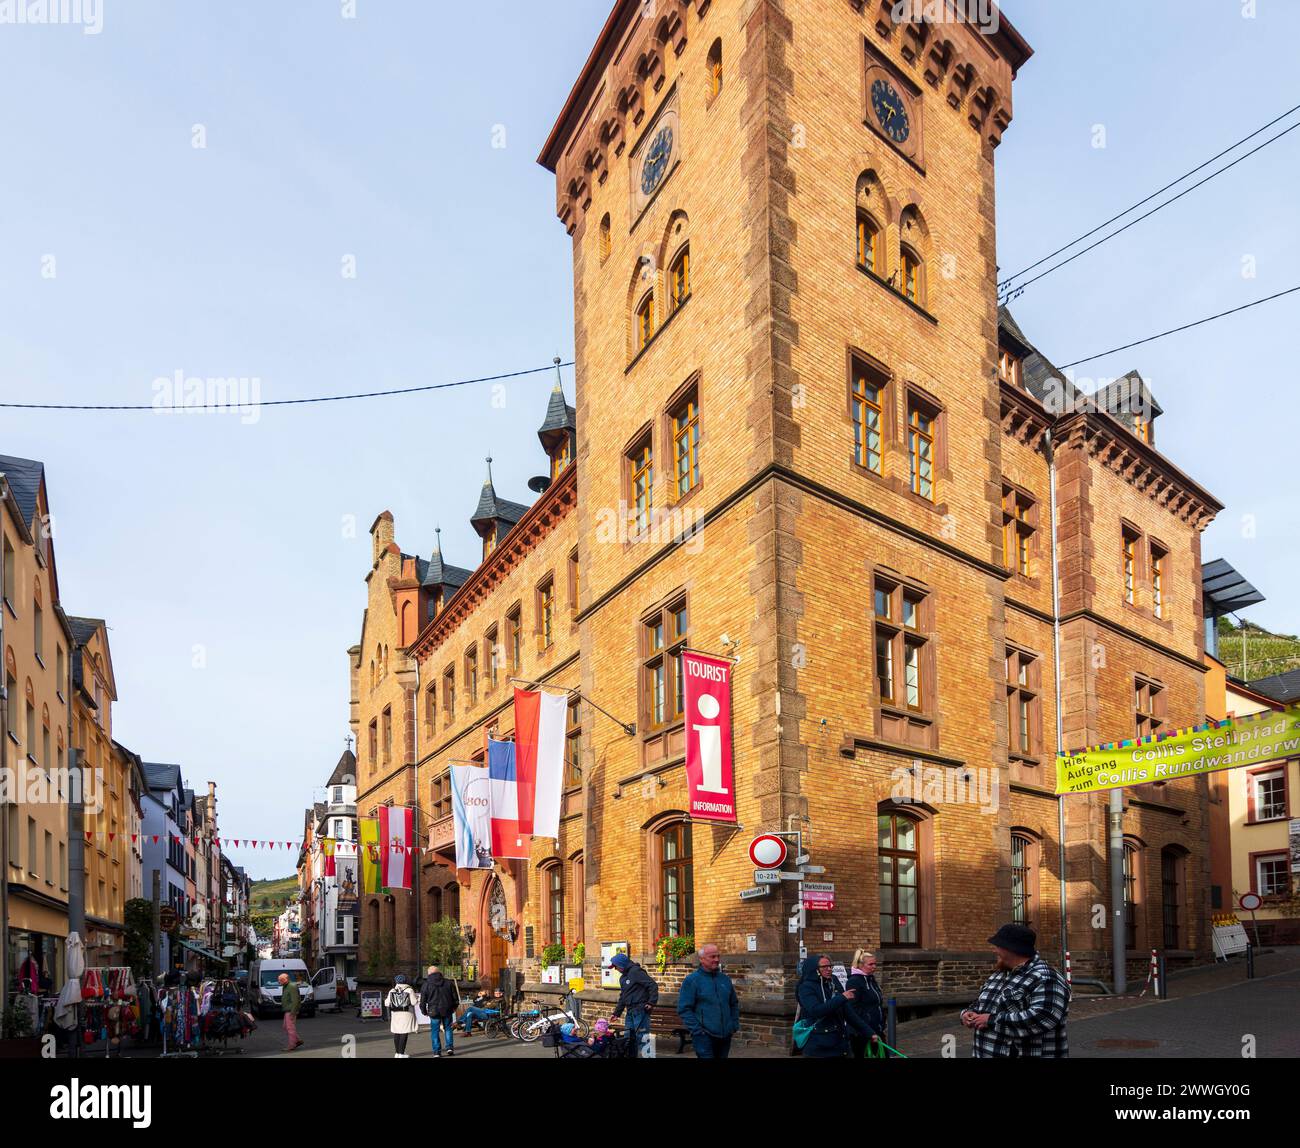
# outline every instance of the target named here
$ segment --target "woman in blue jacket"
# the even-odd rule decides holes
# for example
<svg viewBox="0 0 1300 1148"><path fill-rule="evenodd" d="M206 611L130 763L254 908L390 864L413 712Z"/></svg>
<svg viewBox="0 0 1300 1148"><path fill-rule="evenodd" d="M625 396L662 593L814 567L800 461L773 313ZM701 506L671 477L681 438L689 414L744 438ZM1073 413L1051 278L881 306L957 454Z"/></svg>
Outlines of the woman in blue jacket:
<svg viewBox="0 0 1300 1148"><path fill-rule="evenodd" d="M813 1023L813 1029L802 1049L803 1056L818 1058L843 1058L849 1054L848 1031L870 1037L871 1031L858 1017L852 1006L856 994L851 990L846 993L838 980L832 973L832 964L826 955L807 958L802 964L797 991L799 1019Z"/></svg>

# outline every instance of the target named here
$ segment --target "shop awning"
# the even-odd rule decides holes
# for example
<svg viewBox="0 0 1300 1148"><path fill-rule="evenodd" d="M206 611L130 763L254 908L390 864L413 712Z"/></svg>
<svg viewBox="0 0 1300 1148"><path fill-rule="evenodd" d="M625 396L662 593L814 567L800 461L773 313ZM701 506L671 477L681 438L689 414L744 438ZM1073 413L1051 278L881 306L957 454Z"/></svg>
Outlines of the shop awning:
<svg viewBox="0 0 1300 1148"><path fill-rule="evenodd" d="M183 948L213 961L220 961L223 959L215 953L195 943L182 939L180 943Z"/></svg>

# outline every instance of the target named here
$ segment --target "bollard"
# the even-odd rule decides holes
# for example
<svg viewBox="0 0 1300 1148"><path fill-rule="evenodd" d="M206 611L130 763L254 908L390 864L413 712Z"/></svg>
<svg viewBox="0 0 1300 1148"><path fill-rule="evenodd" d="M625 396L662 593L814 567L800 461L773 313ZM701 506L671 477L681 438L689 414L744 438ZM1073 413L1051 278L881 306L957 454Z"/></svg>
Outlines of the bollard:
<svg viewBox="0 0 1300 1148"><path fill-rule="evenodd" d="M1157 981L1158 995L1159 999L1168 999L1167 984L1167 965L1165 956L1161 954L1158 959Z"/></svg>
<svg viewBox="0 0 1300 1148"><path fill-rule="evenodd" d="M1071 954L1069 950L1065 950L1064 955L1064 974L1067 985L1072 985Z"/></svg>
<svg viewBox="0 0 1300 1148"><path fill-rule="evenodd" d="M1254 979L1254 947L1249 941L1246 946L1246 973L1247 979Z"/></svg>
<svg viewBox="0 0 1300 1148"><path fill-rule="evenodd" d="M887 1032L888 1036L887 1043L893 1046L897 1046L897 1003L896 998L889 998L887 1002Z"/></svg>

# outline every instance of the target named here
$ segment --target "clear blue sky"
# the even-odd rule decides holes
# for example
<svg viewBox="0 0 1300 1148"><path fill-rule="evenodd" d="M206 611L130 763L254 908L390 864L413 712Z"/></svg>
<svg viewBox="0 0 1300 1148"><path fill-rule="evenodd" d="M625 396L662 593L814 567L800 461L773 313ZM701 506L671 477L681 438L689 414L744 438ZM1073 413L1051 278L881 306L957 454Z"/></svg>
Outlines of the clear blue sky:
<svg viewBox="0 0 1300 1148"><path fill-rule="evenodd" d="M0 396L21 401L151 403L158 376L258 376L263 400L411 385L536 366L572 351L571 243L554 217L553 179L533 161L608 11L609 0L570 0L560 8L494 0L465 5L357 0L355 19L342 19L340 3L107 2L99 36L64 27L0 27L4 178L0 183ZM180 762L196 790L218 781L223 836L290 839L343 747L347 728L346 649L358 639L373 516L391 508L403 548L427 554L439 522L448 559L473 566L477 543L468 525L489 451L500 493L521 500L542 462L536 436L551 378L509 383L500 407L487 387L360 403L264 411L254 425L230 416L160 418L151 414L0 414L0 452L44 459L53 502L63 603L70 612L107 617L121 699L114 714L118 738L148 759ZM1007 272L1044 254L1300 100L1288 48L1300 35L1300 6L1259 0L1257 18L1243 20L1238 0L1175 0L1114 8L1041 1L1008 5L1008 14L1037 50L1016 84L1015 119L997 155L1000 261ZM1291 594L1300 516L1291 486L1298 421L1288 387L1300 296L1082 368L1081 376L1141 369L1164 407L1159 446L1229 507L1205 537L1205 557L1226 556L1271 599L1250 616L1288 632L1300 631L1300 606ZM1299 131L1130 233L1031 288L1014 308L1028 335L1064 362L1300 282L1295 187L1300 171ZM259 877L289 871L286 854L235 853ZM1256 278L1242 279L1243 257L1256 258ZM346 255L356 257L356 279L340 274ZM192 147L194 125L204 125L206 148ZM1099 122L1108 146L1091 146Z"/></svg>

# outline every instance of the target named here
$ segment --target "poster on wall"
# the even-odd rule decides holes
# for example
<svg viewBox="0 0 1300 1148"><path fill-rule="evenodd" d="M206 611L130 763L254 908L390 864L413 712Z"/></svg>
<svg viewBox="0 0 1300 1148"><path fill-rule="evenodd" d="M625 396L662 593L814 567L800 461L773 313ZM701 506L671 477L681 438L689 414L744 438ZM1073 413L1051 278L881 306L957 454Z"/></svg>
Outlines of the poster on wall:
<svg viewBox="0 0 1300 1148"><path fill-rule="evenodd" d="M694 820L733 822L737 821L732 750L731 721L731 678L733 663L727 659L686 650L681 655L684 684L684 707L686 726L686 756L685 767L688 783L690 817Z"/></svg>
<svg viewBox="0 0 1300 1148"><path fill-rule="evenodd" d="M1294 875L1300 875L1300 818L1294 818L1289 820L1289 838L1290 872Z"/></svg>
<svg viewBox="0 0 1300 1148"><path fill-rule="evenodd" d="M621 975L619 971L611 965L612 958L619 953L630 955L630 942L602 942L600 946L601 962L601 988L619 989Z"/></svg>
<svg viewBox="0 0 1300 1148"><path fill-rule="evenodd" d="M458 869L492 869L489 783L487 769L473 766L451 766L450 773L452 795L456 864Z"/></svg>

